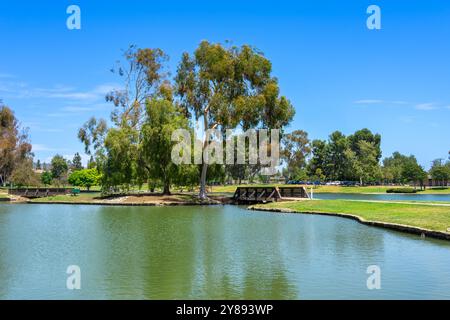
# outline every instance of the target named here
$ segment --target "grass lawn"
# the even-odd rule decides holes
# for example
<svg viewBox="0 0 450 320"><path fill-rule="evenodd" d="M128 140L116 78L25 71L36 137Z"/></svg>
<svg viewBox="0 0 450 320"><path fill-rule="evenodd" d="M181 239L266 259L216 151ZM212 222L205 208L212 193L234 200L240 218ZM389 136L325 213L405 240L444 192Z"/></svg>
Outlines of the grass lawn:
<svg viewBox="0 0 450 320"><path fill-rule="evenodd" d="M69 195L59 195L55 196L47 197L32 199L31 202L49 202L53 201L74 202L74 203L81 202L91 202L93 201L95 197L99 197L101 193L82 193L80 194L75 196Z"/></svg>
<svg viewBox="0 0 450 320"><path fill-rule="evenodd" d="M102 204L114 203L121 204L147 204L182 203L190 204L199 202L195 194L188 193L182 194L174 193L171 195L162 195L157 193L150 195L121 195L106 197L101 197L101 193L82 193L76 196L68 195L62 195L32 199L31 198L30 202L38 203L43 202L47 203L52 202L56 203L61 202L79 204L89 203Z"/></svg>
<svg viewBox="0 0 450 320"><path fill-rule="evenodd" d="M355 187L333 186L318 186L313 188L315 193L386 193L386 189L396 188L400 188L402 187L384 186L375 186ZM239 185L227 185L225 186L214 186L211 188L213 193L233 193ZM416 194L450 194L450 187L448 188L428 188L424 191L421 191ZM256 184L254 185L240 185L242 187L275 186L281 187L284 186L298 186L296 185L272 184L264 185L260 185ZM308 192L313 186L306 186Z"/></svg>
<svg viewBox="0 0 450 320"><path fill-rule="evenodd" d="M7 189L0 189L0 201L1 201L5 199L9 199L9 197Z"/></svg>
<svg viewBox="0 0 450 320"><path fill-rule="evenodd" d="M312 201L282 202L254 206L265 208L281 208L290 209L298 212L339 213L355 215L369 221L376 221L390 223L400 224L423 228L435 231L447 232L447 228L450 228L450 206L435 206L427 204L414 204L394 203L374 202L343 200L314 200Z"/></svg>

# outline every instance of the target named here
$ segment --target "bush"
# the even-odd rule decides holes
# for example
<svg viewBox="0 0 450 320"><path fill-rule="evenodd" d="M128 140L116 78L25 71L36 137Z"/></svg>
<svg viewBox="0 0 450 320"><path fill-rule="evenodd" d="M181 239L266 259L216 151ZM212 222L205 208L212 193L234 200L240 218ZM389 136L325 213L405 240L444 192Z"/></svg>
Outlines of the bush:
<svg viewBox="0 0 450 320"><path fill-rule="evenodd" d="M412 188L394 188L386 190L387 193L417 193L417 190Z"/></svg>
<svg viewBox="0 0 450 320"><path fill-rule="evenodd" d="M68 180L71 185L79 187L85 187L89 190L91 186L97 185L98 184L101 177L97 170L98 169L85 169L83 170L79 170L74 172L70 175Z"/></svg>

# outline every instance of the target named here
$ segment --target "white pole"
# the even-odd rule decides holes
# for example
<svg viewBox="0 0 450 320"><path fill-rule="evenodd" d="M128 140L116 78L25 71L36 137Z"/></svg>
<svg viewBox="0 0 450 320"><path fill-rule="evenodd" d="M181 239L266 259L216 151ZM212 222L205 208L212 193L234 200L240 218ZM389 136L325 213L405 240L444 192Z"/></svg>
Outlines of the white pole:
<svg viewBox="0 0 450 320"><path fill-rule="evenodd" d="M313 189L311 186L310 198L313 199Z"/></svg>

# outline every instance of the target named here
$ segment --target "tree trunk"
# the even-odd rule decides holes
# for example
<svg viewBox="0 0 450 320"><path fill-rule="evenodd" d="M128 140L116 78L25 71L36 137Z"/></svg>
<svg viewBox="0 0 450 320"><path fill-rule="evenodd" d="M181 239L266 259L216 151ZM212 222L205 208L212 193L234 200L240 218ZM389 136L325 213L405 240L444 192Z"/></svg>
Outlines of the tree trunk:
<svg viewBox="0 0 450 320"><path fill-rule="evenodd" d="M163 195L168 195L172 194L170 192L170 183L166 182L165 181L163 191Z"/></svg>
<svg viewBox="0 0 450 320"><path fill-rule="evenodd" d="M206 186L207 164L205 161L204 156L204 150L205 150L208 143L208 137L206 136L206 132L208 129L208 110L205 110L203 115L204 125L204 131L205 137L202 150L202 168L200 180L200 184L199 197L200 200L204 200L208 199L207 195Z"/></svg>
<svg viewBox="0 0 450 320"><path fill-rule="evenodd" d="M163 179L164 177L163 195L170 195L170 178L167 177L167 175L166 170L163 170Z"/></svg>
<svg viewBox="0 0 450 320"><path fill-rule="evenodd" d="M209 197L207 197L206 186L206 179L207 169L207 165L203 160L201 176L200 181L200 186L199 197L201 200L205 200Z"/></svg>

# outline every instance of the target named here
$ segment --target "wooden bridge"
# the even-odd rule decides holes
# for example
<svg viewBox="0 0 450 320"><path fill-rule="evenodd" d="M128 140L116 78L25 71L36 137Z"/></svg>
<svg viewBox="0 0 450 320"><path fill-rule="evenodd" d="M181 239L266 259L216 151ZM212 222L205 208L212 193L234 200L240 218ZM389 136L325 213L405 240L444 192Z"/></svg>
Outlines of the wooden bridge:
<svg viewBox="0 0 450 320"><path fill-rule="evenodd" d="M282 197L287 198L310 198L310 196L305 187L301 186L302 187L283 186L279 187L279 191Z"/></svg>
<svg viewBox="0 0 450 320"><path fill-rule="evenodd" d="M19 188L17 189L9 189L8 193L11 195L19 196L27 198L36 198L53 196L71 194L73 189L71 188Z"/></svg>
<svg viewBox="0 0 450 320"><path fill-rule="evenodd" d="M241 203L256 203L277 202L277 201L289 198L309 198L309 195L304 187L241 187L237 187L237 188L232 198L234 202Z"/></svg>

